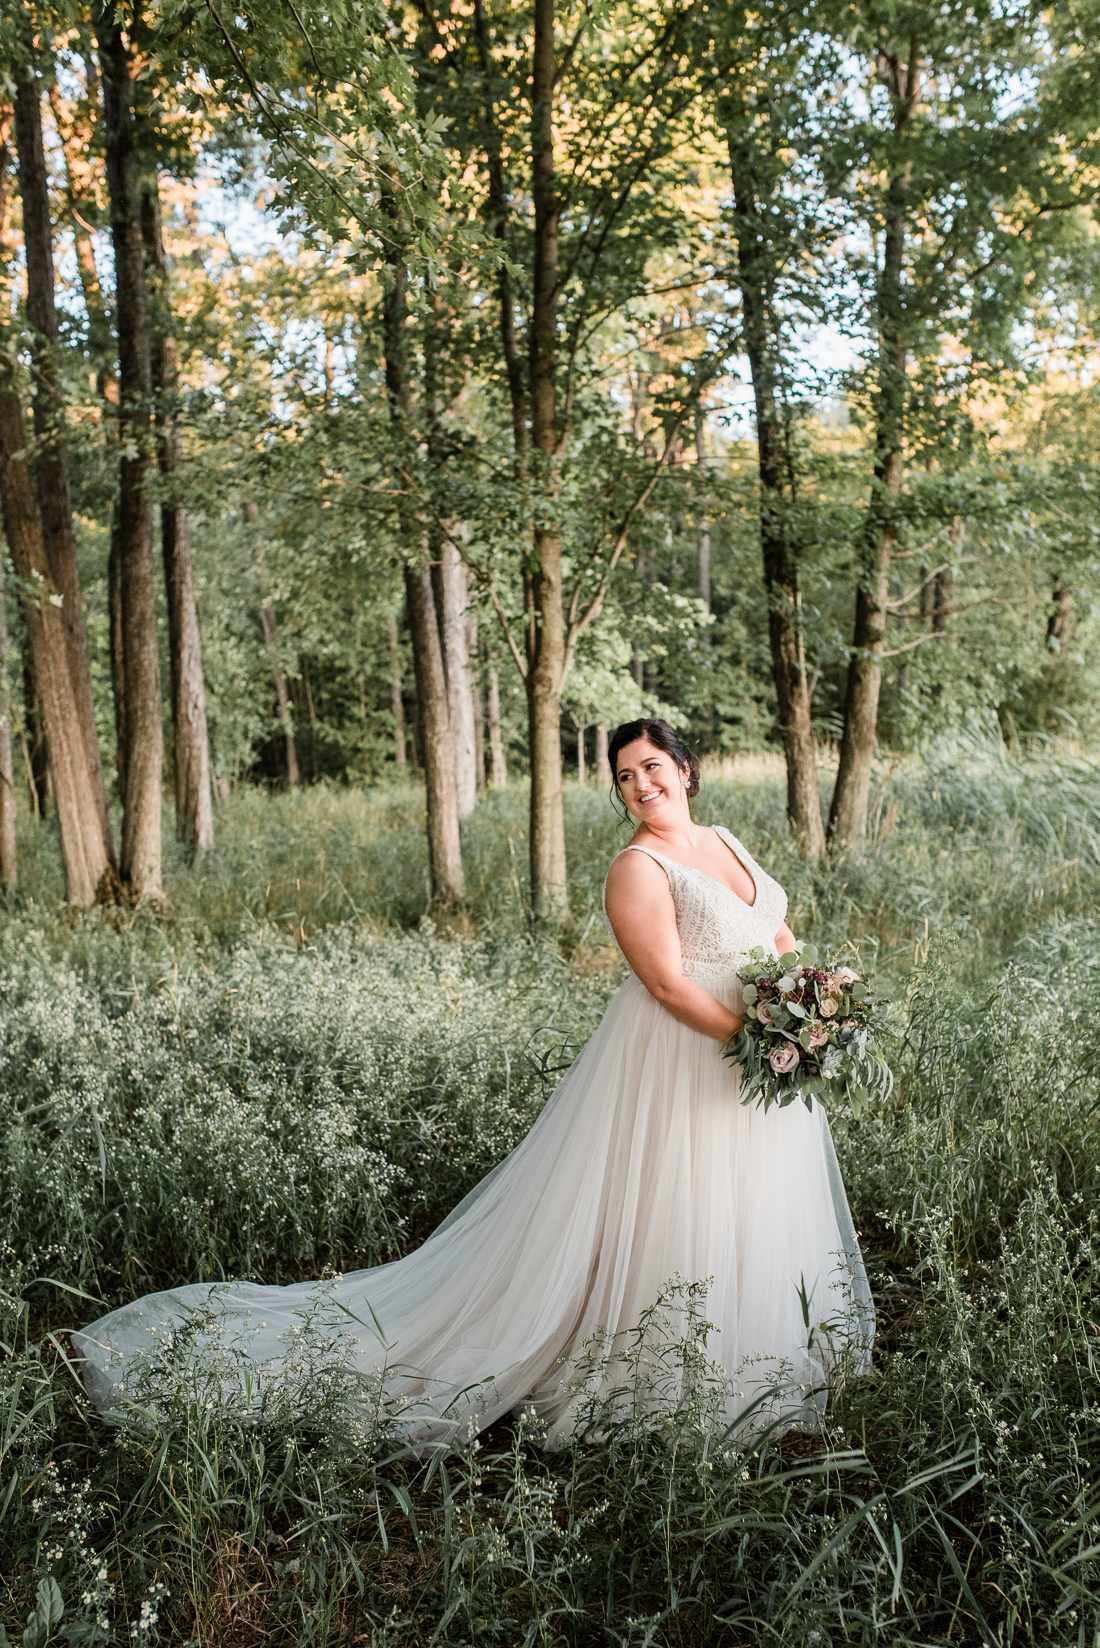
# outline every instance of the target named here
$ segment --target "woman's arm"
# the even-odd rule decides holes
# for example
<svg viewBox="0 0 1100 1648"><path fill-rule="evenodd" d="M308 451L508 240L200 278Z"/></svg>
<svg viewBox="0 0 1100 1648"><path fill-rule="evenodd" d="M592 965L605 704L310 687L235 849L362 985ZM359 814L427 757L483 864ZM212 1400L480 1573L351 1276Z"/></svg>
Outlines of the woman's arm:
<svg viewBox="0 0 1100 1648"><path fill-rule="evenodd" d="M744 1022L682 973L680 940L675 918L675 908L666 874L657 862L641 852L625 852L614 861L609 874L606 892L607 913L615 936L632 970L652 996L679 1021L723 1043L741 1031Z"/></svg>
<svg viewBox="0 0 1100 1648"><path fill-rule="evenodd" d="M778 930L775 941L777 955L781 956L797 950L797 942L789 926L784 922Z"/></svg>

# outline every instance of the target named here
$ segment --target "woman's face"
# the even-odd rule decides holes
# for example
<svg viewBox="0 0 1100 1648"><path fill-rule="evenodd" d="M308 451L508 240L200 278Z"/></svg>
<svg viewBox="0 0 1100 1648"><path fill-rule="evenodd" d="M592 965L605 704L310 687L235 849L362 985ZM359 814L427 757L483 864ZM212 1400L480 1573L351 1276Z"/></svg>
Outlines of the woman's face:
<svg viewBox="0 0 1100 1648"><path fill-rule="evenodd" d="M623 802L629 813L641 822L648 824L665 820L670 822L675 815L687 813L686 776L677 766L673 758L644 739L638 739L622 748L617 757L615 775Z"/></svg>

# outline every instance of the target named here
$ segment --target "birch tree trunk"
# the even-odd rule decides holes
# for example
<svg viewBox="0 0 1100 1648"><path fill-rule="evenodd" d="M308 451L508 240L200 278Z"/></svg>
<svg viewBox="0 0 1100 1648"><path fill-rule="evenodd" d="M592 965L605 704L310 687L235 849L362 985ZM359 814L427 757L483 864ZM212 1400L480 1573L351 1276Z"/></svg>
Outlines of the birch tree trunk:
<svg viewBox="0 0 1100 1648"><path fill-rule="evenodd" d="M911 172L903 151L908 127L919 100L919 55L913 38L907 67L895 58L884 58L880 71L892 90L895 155L887 186L882 264L878 280L878 394L876 398L876 451L873 488L864 531L863 566L857 600L839 765L830 815L830 836L838 846L857 850L865 839L881 680L890 568L897 532L896 505L902 482L908 348L902 285Z"/></svg>
<svg viewBox="0 0 1100 1648"><path fill-rule="evenodd" d="M57 379L58 326L47 171L43 146L39 84L33 73L16 88L14 122L19 161L19 175L27 281L27 317L32 330L33 410L37 452L35 468L41 534L46 557L46 579L60 598L59 612L66 643L67 665L96 806L95 815L108 861L114 861L102 764L97 734L73 524L68 460L64 437L64 412Z"/></svg>
<svg viewBox="0 0 1100 1648"><path fill-rule="evenodd" d="M114 874L101 827L99 791L88 758L80 707L70 674L68 635L61 608L50 599L51 575L26 455L29 443L18 398L10 388L0 388L0 505L15 572L26 588L37 584L42 593L39 599L24 601L24 614L42 701L43 717L50 755L68 899L73 905L90 905L109 886Z"/></svg>
<svg viewBox="0 0 1100 1648"><path fill-rule="evenodd" d="M120 870L124 881L139 895L159 893L161 886L161 800L163 733L153 558L152 468L153 464L151 337L142 239L140 190L130 55L115 14L97 4L94 15L103 84L106 165L115 266L121 437L118 508L118 551L125 704L124 738L126 781Z"/></svg>
<svg viewBox="0 0 1100 1648"><path fill-rule="evenodd" d="M188 513L178 494L183 452L171 405L178 387L176 349L168 303L168 271L163 242L158 182L155 175L148 180L142 199L142 230L148 265L155 275L152 338L152 371L156 408L157 459L162 482L161 533L166 596L174 735L176 838L199 853L212 849L214 840L208 740L201 648L193 583Z"/></svg>

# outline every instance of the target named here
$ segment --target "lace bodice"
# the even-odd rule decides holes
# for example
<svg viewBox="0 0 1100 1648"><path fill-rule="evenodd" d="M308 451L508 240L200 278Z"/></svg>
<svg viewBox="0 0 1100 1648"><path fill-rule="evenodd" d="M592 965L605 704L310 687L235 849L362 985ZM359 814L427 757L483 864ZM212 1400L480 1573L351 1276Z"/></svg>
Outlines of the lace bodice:
<svg viewBox="0 0 1100 1648"><path fill-rule="evenodd" d="M644 845L631 846L623 850L644 852L662 866L670 883L681 944L683 973L701 983L726 981L740 968L752 947L773 948L777 931L785 918L788 898L782 887L762 870L743 845L723 827L715 826L715 832L729 845L751 877L756 887L756 898L750 906L726 884L696 868L684 865Z"/></svg>

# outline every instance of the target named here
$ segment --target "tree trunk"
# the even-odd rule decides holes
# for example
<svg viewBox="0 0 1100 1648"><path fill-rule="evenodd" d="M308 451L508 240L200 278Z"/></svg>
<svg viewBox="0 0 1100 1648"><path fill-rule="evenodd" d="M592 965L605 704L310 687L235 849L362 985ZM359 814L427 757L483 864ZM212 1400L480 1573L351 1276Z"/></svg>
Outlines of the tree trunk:
<svg viewBox="0 0 1100 1648"><path fill-rule="evenodd" d="M433 896L446 906L466 897L462 862L456 770L451 738L449 702L440 620L436 610L430 566L405 562L404 579L421 725L421 755L425 778L430 871ZM389 258L390 284L382 303L387 398L395 437L405 447L413 442L412 402L407 353L407 270L398 245L396 207L391 193L387 198L394 217L395 235Z"/></svg>
<svg viewBox="0 0 1100 1648"><path fill-rule="evenodd" d="M529 845L532 906L539 916L556 921L567 909L559 702L564 664L560 529L547 506L553 491L557 439L556 381L559 219L560 209L555 180L553 119L555 0L535 0L531 95L532 190L534 207L534 259L528 371L530 411L530 446L534 448L535 476L542 492L524 576L526 677L531 785ZM502 239L511 213L503 175L501 139L495 116L488 22L482 0L474 0L475 33L485 88L488 132L489 210L496 234ZM503 261L499 273L501 343L509 384L517 469L522 470L528 456L527 401L516 335L514 302L509 273Z"/></svg>
<svg viewBox="0 0 1100 1648"><path fill-rule="evenodd" d="M553 123L555 0L535 0L532 72L532 164L534 217L534 259L530 346L531 434L542 498L534 525L531 562L528 573L532 621L528 627L527 695L530 760L530 871L532 906L539 918L559 921L567 910L567 899L560 722L560 697L565 662L560 527L550 503L556 488L557 413L556 378L559 229L560 205L556 189Z"/></svg>
<svg viewBox="0 0 1100 1648"><path fill-rule="evenodd" d="M862 573L857 598L840 758L829 823L830 837L840 847L857 850L865 839L881 680L890 568L897 531L895 512L902 479L908 350L902 285L910 177L909 163L896 158L888 181L882 267L878 279L878 392L876 404L876 453L873 488L865 526ZM900 148L919 95L918 57L914 39L907 69L896 59L883 59L883 73L892 91L894 138Z"/></svg>
<svg viewBox="0 0 1100 1648"><path fill-rule="evenodd" d="M1052 609L1048 618L1046 633L1047 647L1053 654L1063 655L1072 640L1075 624L1075 609L1073 588L1064 579L1060 572L1054 578L1052 590Z"/></svg>
<svg viewBox="0 0 1100 1648"><path fill-rule="evenodd" d="M52 768L68 899L71 904L90 905L110 884L113 873L101 826L100 796L88 758L80 707L70 674L68 633L61 609L44 594L39 600L25 600L24 613L32 650ZM12 390L0 387L0 504L14 568L25 588L50 586L50 570L25 453L29 443L18 399Z"/></svg>
<svg viewBox="0 0 1100 1648"><path fill-rule="evenodd" d="M285 674L280 659L276 617L273 604L268 596L261 601L260 614L262 629L272 663L272 671L276 691L280 725L283 730L288 789L294 793L300 788L301 778L293 726L292 708Z"/></svg>
<svg viewBox="0 0 1100 1648"><path fill-rule="evenodd" d="M47 778L48 756L41 702L34 662L34 656L29 637L25 634L22 655L23 697L24 703L23 730L21 738L28 788L28 797L33 817L40 821L45 815L48 789Z"/></svg>
<svg viewBox="0 0 1100 1648"><path fill-rule="evenodd" d="M797 496L774 360L776 327L770 303L774 256L760 220L764 208L754 191L751 152L739 144L730 130L729 149L735 199L739 286L742 299L742 335L753 382L759 471L759 518L773 676L787 771L787 811L789 826L801 854L819 859L825 851L810 700L805 665L799 556L792 516Z"/></svg>
<svg viewBox="0 0 1100 1648"><path fill-rule="evenodd" d="M932 605L932 632L945 637L948 632L948 622L952 585L952 568L946 565L937 572L934 582ZM949 534L953 556L959 556L965 535L965 521L957 515L952 521Z"/></svg>
<svg viewBox="0 0 1100 1648"><path fill-rule="evenodd" d="M96 816L108 861L114 861L102 764L98 741L73 524L67 452L64 439L64 411L57 380L58 323L55 299L52 233L38 81L33 75L16 88L14 124L18 151L27 283L27 318L32 329L33 403L34 425L38 446L35 468L41 534L47 559L46 577L60 598L60 618L66 641L66 656L91 782L97 798Z"/></svg>
<svg viewBox="0 0 1100 1648"><path fill-rule="evenodd" d="M405 566L406 595L422 727L422 756L426 782L429 858L433 896L446 906L466 897L460 848L458 796L451 738L447 683L429 567Z"/></svg>
<svg viewBox="0 0 1100 1648"><path fill-rule="evenodd" d="M577 773L578 783L583 785L586 781L585 760L585 739L586 727L578 724L577 731Z"/></svg>
<svg viewBox="0 0 1100 1648"><path fill-rule="evenodd" d="M391 695L391 705L394 723L394 751L395 765L399 776L404 777L407 763L404 702L403 698L397 623L396 616L391 616L390 625Z"/></svg>
<svg viewBox="0 0 1100 1648"><path fill-rule="evenodd" d="M612 782L612 777L608 755L608 727L603 724L596 725L595 772L596 782L599 787L609 789Z"/></svg>
<svg viewBox="0 0 1100 1648"><path fill-rule="evenodd" d="M3 563L0 557L0 880L5 890L13 890L17 883L17 852L15 822L16 813L12 751L12 720L9 637Z"/></svg>
<svg viewBox="0 0 1100 1648"><path fill-rule="evenodd" d="M507 788L507 769L501 727L499 676L495 661L491 661L488 673L488 686L487 701L489 748L491 761L490 776L491 788L495 791Z"/></svg>
<svg viewBox="0 0 1100 1648"><path fill-rule="evenodd" d="M282 666L279 647L277 621L273 603L266 587L269 581L265 554L262 540L254 533L254 553L263 591L260 604L260 616L262 629L271 664L277 699L280 726L284 736L288 788L294 792L300 787L300 772L293 730L292 710L285 672ZM258 507L253 500L243 505L243 516L246 527L255 529L258 519Z"/></svg>
<svg viewBox="0 0 1100 1648"><path fill-rule="evenodd" d="M936 575L934 582L932 613L932 633L945 636L948 632L948 621L952 581L951 568L943 568Z"/></svg>
<svg viewBox="0 0 1100 1648"><path fill-rule="evenodd" d="M177 839L201 854L214 846L208 739L201 648L193 583L188 513L178 494L183 451L170 404L177 391L177 361L168 300L168 267L163 245L158 182L154 174L143 191L143 239L149 267L154 273L156 302L152 332L152 366L156 411L157 457L164 492L161 507L161 533L166 595L174 735L175 797Z"/></svg>
<svg viewBox="0 0 1100 1648"><path fill-rule="evenodd" d="M706 496L706 470L705 415L701 405L695 412L695 441L698 467L697 471L698 517L696 530L697 544L697 593L709 612L711 595L710 588L710 568L711 546L709 515Z"/></svg>
<svg viewBox="0 0 1100 1648"><path fill-rule="evenodd" d="M163 756L163 725L155 599L152 496L153 441L151 424L152 384L150 322L141 229L141 205L130 58L115 14L96 4L95 21L103 83L105 148L116 283L115 317L118 337L121 448L118 507L118 548L125 707L125 780L121 877L138 894L157 894L161 886L161 791Z"/></svg>
<svg viewBox="0 0 1100 1648"><path fill-rule="evenodd" d="M466 636L468 589L467 569L454 542L448 538L442 543L439 585L442 596L439 615L447 686L451 744L455 767L459 817L468 817L475 808L477 791L475 738L472 687Z"/></svg>
<svg viewBox="0 0 1100 1648"><path fill-rule="evenodd" d="M125 801L128 774L126 760L126 682L122 600L121 563L117 500L112 521L110 547L108 561L108 600L109 642L112 688L115 717L116 747L116 770L119 799Z"/></svg>
<svg viewBox="0 0 1100 1648"><path fill-rule="evenodd" d="M467 654L469 658L476 661L477 667L471 668L470 685L471 710L474 730L476 787L479 794L486 790L486 769L484 711L480 678L480 647L477 620L469 617L466 626Z"/></svg>

